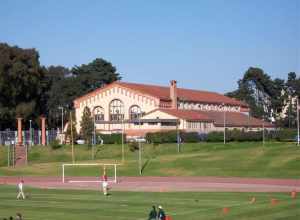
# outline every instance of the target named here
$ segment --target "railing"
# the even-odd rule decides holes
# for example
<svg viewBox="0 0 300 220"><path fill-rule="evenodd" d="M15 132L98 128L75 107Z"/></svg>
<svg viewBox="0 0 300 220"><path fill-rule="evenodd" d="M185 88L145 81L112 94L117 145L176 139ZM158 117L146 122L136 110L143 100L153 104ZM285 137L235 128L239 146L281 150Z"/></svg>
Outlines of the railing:
<svg viewBox="0 0 300 220"><path fill-rule="evenodd" d="M26 130L22 131L22 133L23 143L26 145L40 145L41 143L41 130L37 130L33 129L30 131L31 130ZM0 145L6 145L10 143L16 143L18 140L18 135L17 131L6 130L4 131L0 131ZM47 144L51 143L53 140L57 139L58 134L59 134L57 130L53 129L51 130L47 130L46 133L46 138Z"/></svg>

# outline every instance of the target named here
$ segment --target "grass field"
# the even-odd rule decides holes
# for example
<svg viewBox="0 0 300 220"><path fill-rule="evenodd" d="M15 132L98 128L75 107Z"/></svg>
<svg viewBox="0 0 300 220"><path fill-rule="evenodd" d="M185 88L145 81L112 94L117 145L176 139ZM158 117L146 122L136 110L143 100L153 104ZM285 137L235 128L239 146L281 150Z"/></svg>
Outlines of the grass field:
<svg viewBox="0 0 300 220"><path fill-rule="evenodd" d="M143 176L228 176L274 178L299 178L300 174L300 148L293 143L266 143L264 148L260 142L244 143L229 143L225 145L221 143L204 143L186 144L182 145L180 154L178 153L176 144L167 144L156 146L147 144L143 145L143 163L144 167L143 172ZM20 175L57 176L61 174L61 162L71 162L71 146L67 146L57 150L52 150L48 147L33 147L29 153L29 166L16 169L10 168L6 168L6 151L5 147L0 147L0 175ZM121 145L106 145L97 148L96 161L91 161L91 149L86 146L75 145L76 162L94 162L121 163ZM138 175L138 152L130 152L127 145L125 145L125 156L126 160L125 165L119 167L118 171L120 176L134 176ZM99 168L92 168L81 170L69 170L67 175L99 175Z"/></svg>
<svg viewBox="0 0 300 220"><path fill-rule="evenodd" d="M73 190L56 190L27 188L26 191L30 197L24 201L15 199L16 193L15 187L0 185L0 219L13 215L18 212L22 213L25 220L80 220L84 219L103 220L146 220L149 211L152 205L162 205L168 215L172 216L173 220L215 220L219 219L242 220L250 219L257 220L293 220L300 219L300 199L292 200L287 193L200 193L196 192L186 193L146 193L124 192L113 192L109 197L104 197L100 192ZM270 203L270 198L275 198L279 200L279 204L272 206ZM223 207L230 207L230 212L225 215L221 212ZM254 205L248 202L252 196L256 197L257 201Z"/></svg>

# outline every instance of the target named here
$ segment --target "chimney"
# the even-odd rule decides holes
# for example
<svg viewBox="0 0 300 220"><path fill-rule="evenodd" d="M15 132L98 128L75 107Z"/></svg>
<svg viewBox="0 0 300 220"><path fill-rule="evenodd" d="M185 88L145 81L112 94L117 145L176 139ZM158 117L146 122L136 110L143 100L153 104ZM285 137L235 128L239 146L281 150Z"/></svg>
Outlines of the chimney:
<svg viewBox="0 0 300 220"><path fill-rule="evenodd" d="M173 109L177 109L177 81L175 80L171 80L170 83L170 98L172 103L171 104L171 108Z"/></svg>

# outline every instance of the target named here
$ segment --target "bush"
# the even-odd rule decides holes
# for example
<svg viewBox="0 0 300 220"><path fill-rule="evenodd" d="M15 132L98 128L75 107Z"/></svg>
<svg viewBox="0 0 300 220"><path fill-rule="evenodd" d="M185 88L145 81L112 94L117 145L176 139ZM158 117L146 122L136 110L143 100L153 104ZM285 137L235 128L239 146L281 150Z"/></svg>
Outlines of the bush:
<svg viewBox="0 0 300 220"><path fill-rule="evenodd" d="M163 143L177 143L177 136L178 134L176 130L171 130L173 131L159 132L147 133L145 137L148 143L160 144ZM193 143L198 142L200 141L200 137L198 133L196 132L180 132L179 135L180 135L180 139L182 142L189 143Z"/></svg>
<svg viewBox="0 0 300 220"><path fill-rule="evenodd" d="M50 146L52 150L60 149L63 145L60 144L58 140L52 140L54 141L50 142Z"/></svg>
<svg viewBox="0 0 300 220"><path fill-rule="evenodd" d="M131 142L127 145L129 146L129 150L132 152L133 152L140 149L139 148L138 142Z"/></svg>
<svg viewBox="0 0 300 220"><path fill-rule="evenodd" d="M297 136L297 130L295 129L279 129L281 130L274 131L273 134L273 138L278 141L294 141Z"/></svg>
<svg viewBox="0 0 300 220"><path fill-rule="evenodd" d="M122 134L120 133L115 133L113 134L98 134L96 135L97 143L100 143L100 138L102 139L104 144L122 144ZM126 142L126 137L124 133L124 142Z"/></svg>
<svg viewBox="0 0 300 220"><path fill-rule="evenodd" d="M220 132L214 131L209 133L208 132L207 139L205 139L209 142L219 142L223 141L223 132Z"/></svg>
<svg viewBox="0 0 300 220"><path fill-rule="evenodd" d="M226 130L226 142L234 141L238 142L249 141L262 141L262 131L247 131L247 132L243 130L234 129L232 130ZM215 132L210 132L207 136L207 141L210 142L223 142L224 140L224 134L222 131L220 132L213 131ZM268 135L266 130L265 134L266 140Z"/></svg>
<svg viewBox="0 0 300 220"><path fill-rule="evenodd" d="M200 141L201 139L200 135L196 132L180 132L180 137L182 142L189 143L195 143Z"/></svg>

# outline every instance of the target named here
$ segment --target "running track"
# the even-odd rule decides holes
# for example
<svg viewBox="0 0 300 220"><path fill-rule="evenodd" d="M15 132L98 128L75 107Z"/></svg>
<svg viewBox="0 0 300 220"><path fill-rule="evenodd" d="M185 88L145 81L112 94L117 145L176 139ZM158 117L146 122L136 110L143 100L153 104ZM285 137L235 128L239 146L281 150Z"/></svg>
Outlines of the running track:
<svg viewBox="0 0 300 220"><path fill-rule="evenodd" d="M217 192L290 192L294 190L300 192L300 179L278 179L256 178L220 177L118 177L118 183L110 183L111 190L119 191L160 192L182 191ZM22 178L25 182L25 185L34 187L43 188L68 189L77 189L100 190L100 183L91 182L85 183L70 183L67 181L63 184L60 177L32 177L28 176L24 177L8 177L0 176L0 184L16 185ZM99 180L94 177L89 178L85 177L76 177L70 178L67 179L78 180Z"/></svg>

